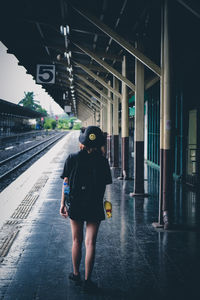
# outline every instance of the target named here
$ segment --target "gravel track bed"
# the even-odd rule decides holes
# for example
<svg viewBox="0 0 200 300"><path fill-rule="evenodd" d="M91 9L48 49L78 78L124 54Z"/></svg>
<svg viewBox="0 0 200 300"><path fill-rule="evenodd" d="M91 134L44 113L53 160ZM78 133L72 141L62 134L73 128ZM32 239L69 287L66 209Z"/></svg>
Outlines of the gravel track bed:
<svg viewBox="0 0 200 300"><path fill-rule="evenodd" d="M47 139L56 134L55 133L55 132L47 134L44 133L39 136L35 137L32 136L31 135L29 139L26 138L26 139L20 141L20 144L17 144L13 143L12 146L15 146L11 149L5 150L0 150L0 161L1 161L24 150L25 150L30 147L35 145L43 140ZM8 147L11 145L7 145ZM28 144L27 142L28 141ZM6 148L6 145L5 146Z"/></svg>
<svg viewBox="0 0 200 300"><path fill-rule="evenodd" d="M33 158L23 166L10 175L6 178L1 180L0 188L0 192L4 189L13 181L18 177L25 171L35 162L52 148L60 139L48 147L43 151ZM16 159L18 161L15 165L16 165L24 160L24 159L30 156L30 152L34 151L33 152L32 154L44 147L44 144L36 148L25 154ZM1 174L5 172L6 171L4 168L4 172L2 171L1 170ZM14 167L14 164L11 161L12 167ZM8 162L7 165L11 163L9 162ZM6 169L9 170L10 168L10 167ZM26 154L26 157L25 156ZM23 156L23 159L22 157Z"/></svg>

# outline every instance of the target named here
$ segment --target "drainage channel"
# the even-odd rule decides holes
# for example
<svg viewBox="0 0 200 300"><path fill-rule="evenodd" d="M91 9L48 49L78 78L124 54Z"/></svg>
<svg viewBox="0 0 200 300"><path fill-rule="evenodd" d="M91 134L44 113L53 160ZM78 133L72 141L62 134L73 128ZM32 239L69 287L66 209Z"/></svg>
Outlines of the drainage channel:
<svg viewBox="0 0 200 300"><path fill-rule="evenodd" d="M4 258L8 253L10 249L22 226L21 224L23 220L25 220L28 216L32 208L38 199L42 189L45 185L48 179L51 172L44 172L19 205L11 216L11 218L5 222L3 226L0 231L0 262L3 262Z"/></svg>

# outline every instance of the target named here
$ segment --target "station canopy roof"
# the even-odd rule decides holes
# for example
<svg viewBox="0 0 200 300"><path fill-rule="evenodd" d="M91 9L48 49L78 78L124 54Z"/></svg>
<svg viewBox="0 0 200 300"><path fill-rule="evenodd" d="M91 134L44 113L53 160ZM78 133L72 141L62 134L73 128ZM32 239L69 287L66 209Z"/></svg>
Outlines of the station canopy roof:
<svg viewBox="0 0 200 300"><path fill-rule="evenodd" d="M41 68L39 72L44 73L42 85L48 93L62 108L66 105L72 105L72 110L76 115L76 104L81 101L90 106L87 101L92 97L98 99L99 95L98 90L104 91L102 83L94 78L92 74L99 76L106 83L113 78L107 68L98 62L99 59L122 74L122 60L124 53L127 57L127 79L134 84L135 78L135 57L126 50L123 46L107 33L102 23L132 46L139 45L143 53L158 66L160 66L160 28L161 21L160 14L162 1L158 0L75 0L21 0L17 1L1 1L0 40L8 47L8 53L13 53L19 61L19 65L23 65L30 74L36 79L36 65L55 65L56 77L54 84L45 82L48 78L48 70ZM158 76L145 66L145 83ZM189 2L186 0L181 1L175 1L175 14L185 9L179 2ZM185 45L185 32L182 23L177 22L176 27L183 31L182 38ZM190 22L186 23L184 28L188 29ZM133 95L133 91L129 87L129 95ZM178 53L179 49L176 47Z"/></svg>
<svg viewBox="0 0 200 300"><path fill-rule="evenodd" d="M27 108L10 102L3 100L0 99L0 114L7 114L16 116L21 117L33 119L38 118L40 118L44 116L43 114L32 110Z"/></svg>

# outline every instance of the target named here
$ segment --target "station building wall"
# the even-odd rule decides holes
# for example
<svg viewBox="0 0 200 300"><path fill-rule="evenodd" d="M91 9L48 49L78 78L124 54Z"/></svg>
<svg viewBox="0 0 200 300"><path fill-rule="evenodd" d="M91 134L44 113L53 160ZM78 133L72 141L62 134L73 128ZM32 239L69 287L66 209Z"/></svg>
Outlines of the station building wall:
<svg viewBox="0 0 200 300"><path fill-rule="evenodd" d="M172 108L172 155L173 175L174 179L192 186L196 186L198 185L200 170L200 98L198 88L199 82L197 69L195 72L194 65L190 60L190 64L183 66L177 64L174 78ZM159 169L160 161L160 86L158 82L155 86L148 90L145 105L146 105L145 124L145 158L148 164Z"/></svg>

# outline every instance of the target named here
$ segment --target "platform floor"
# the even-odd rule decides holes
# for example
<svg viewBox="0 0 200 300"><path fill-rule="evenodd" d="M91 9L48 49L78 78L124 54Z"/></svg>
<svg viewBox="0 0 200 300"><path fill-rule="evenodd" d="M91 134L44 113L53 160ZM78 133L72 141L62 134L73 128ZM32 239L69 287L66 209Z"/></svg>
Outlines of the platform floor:
<svg viewBox="0 0 200 300"><path fill-rule="evenodd" d="M42 171L39 178L43 178L45 184L30 212L26 217L22 218L16 227L19 231L9 251L0 264L0 300L59 300L119 299L200 299L200 246L199 231L194 229L166 231L154 229L151 224L157 220L158 210L158 173L148 168L148 181L145 188L150 192L150 197L142 199L129 197L133 184L132 180L124 182L114 178L113 184L107 187L105 198L113 203L113 219L102 221L97 241L96 260L93 273L93 280L97 282L100 288L97 293L90 295L83 293L79 287L75 287L68 279L68 274L72 271L71 252L71 234L69 221L62 218L59 214L62 181L59 177L66 157L69 153L78 150L77 137L78 132L73 132L64 138L66 142L62 142L59 150L46 166L46 170ZM84 266L82 261L81 268L82 278L84 273Z"/></svg>

